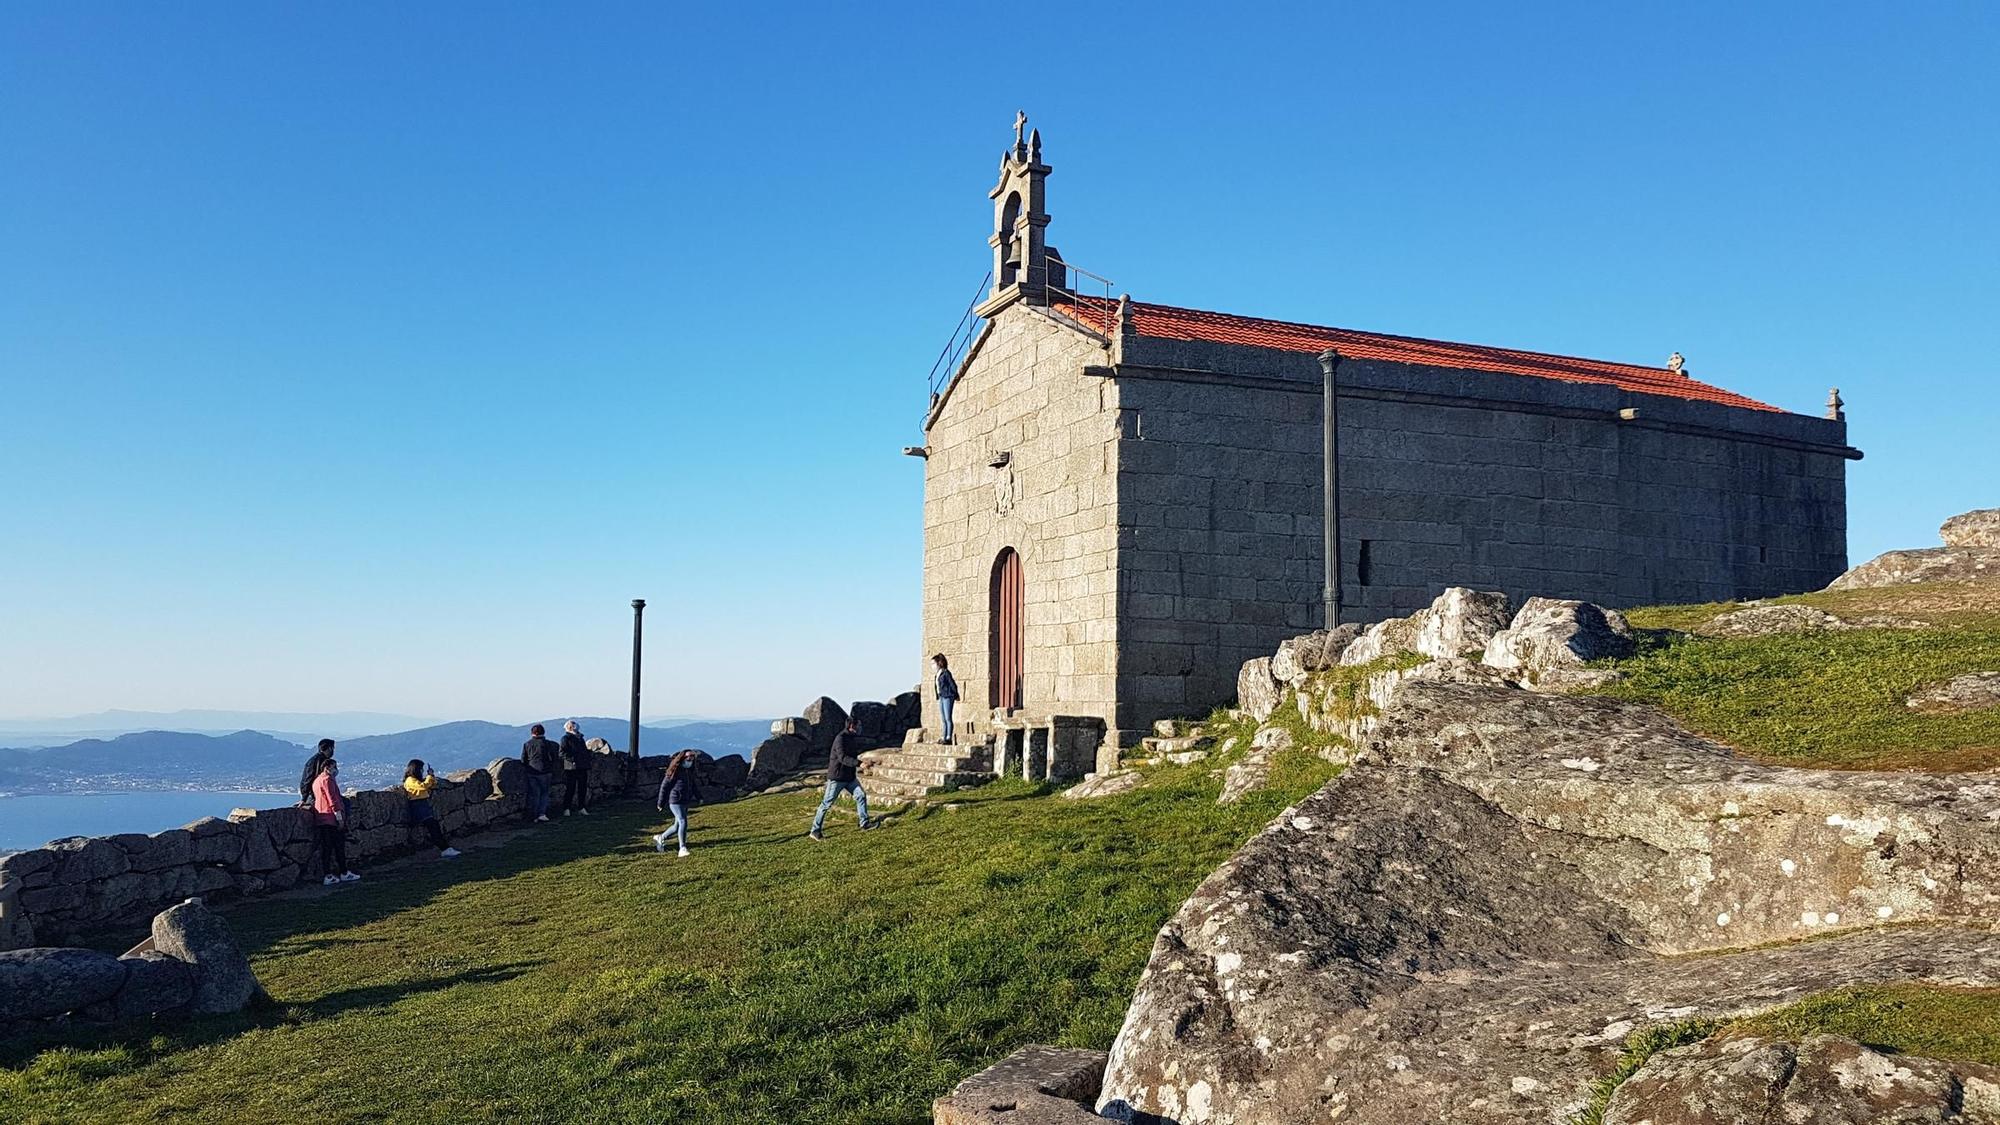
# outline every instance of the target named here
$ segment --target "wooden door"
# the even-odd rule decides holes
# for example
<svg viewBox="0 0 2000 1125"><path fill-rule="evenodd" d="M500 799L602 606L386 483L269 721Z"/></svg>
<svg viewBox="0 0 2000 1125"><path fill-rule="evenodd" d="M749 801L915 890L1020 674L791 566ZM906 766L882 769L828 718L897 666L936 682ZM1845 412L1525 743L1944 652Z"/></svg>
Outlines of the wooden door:
<svg viewBox="0 0 2000 1125"><path fill-rule="evenodd" d="M992 707L1014 709L1023 708L1024 634L1024 579L1021 561L1016 551L1009 548L1002 551L994 566L991 580L989 666L990 672L989 697Z"/></svg>

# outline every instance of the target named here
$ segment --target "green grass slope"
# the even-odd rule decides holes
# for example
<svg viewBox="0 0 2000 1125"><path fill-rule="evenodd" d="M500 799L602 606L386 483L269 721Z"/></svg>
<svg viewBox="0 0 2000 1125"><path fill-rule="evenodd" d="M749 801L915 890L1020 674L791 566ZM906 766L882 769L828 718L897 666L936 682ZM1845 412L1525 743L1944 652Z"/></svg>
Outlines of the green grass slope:
<svg viewBox="0 0 2000 1125"><path fill-rule="evenodd" d="M1282 760L1272 788L1231 807L1217 807L1212 764L1159 770L1147 786L1121 797L1069 802L1013 782L964 793L961 807L894 814L879 831L857 832L851 813L831 821L825 845L803 839L815 794L773 795L695 811L693 858L656 855L644 835L658 823L649 805L612 806L517 841L331 893L248 905L228 915L278 1006L266 1012L73 1038L0 1053L0 1121L448 1121L927 1122L930 1102L968 1074L1030 1041L1105 1048L1114 1036L1157 929L1208 873L1279 811L1331 777L1331 767L1298 753Z"/></svg>
<svg viewBox="0 0 2000 1125"><path fill-rule="evenodd" d="M1916 629L1879 629L1747 638L1684 637L1652 644L1630 659L1614 663L1628 678L1603 690L1604 694L1655 703L1691 727L1760 760L1782 765L1852 769L1976 770L2000 767L2000 708L1954 715L1926 715L1909 710L1903 701L1917 686L1963 673L2000 670L2000 584L1954 585L1939 584L1801 595L1777 601L1812 605L1850 620L1876 615L1915 619L1928 627ZM1688 630L1733 605L1651 607L1628 614L1635 628Z"/></svg>

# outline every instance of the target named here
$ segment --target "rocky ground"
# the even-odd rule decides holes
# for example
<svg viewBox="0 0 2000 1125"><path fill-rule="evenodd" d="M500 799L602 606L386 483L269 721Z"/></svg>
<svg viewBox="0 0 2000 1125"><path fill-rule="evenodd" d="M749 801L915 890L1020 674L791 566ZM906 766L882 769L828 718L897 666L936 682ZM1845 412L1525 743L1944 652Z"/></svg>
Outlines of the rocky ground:
<svg viewBox="0 0 2000 1125"><path fill-rule="evenodd" d="M1551 1121L1581 1109L1631 1031L1651 1022L1744 1014L1852 981L1905 980L2000 985L2000 942L1988 929L2000 907L1990 872L1999 849L2000 781L1785 770L1744 761L1643 705L1471 685L1413 684L1403 689L1372 744L1340 779L1278 820L1206 882L1162 933L1109 1062L1101 1110L1185 1122Z"/></svg>
<svg viewBox="0 0 2000 1125"><path fill-rule="evenodd" d="M1306 635L1242 669L1238 711L1210 722L1250 749L1225 763L1224 801L1254 790L1269 749L1303 743L1348 766L1343 776L1281 816L1212 875L1163 929L1095 1093L1076 1094L1073 1057L1037 1079L1031 1057L947 1107L963 1121L1079 1122L1103 1117L1179 1125L1284 1122L1614 1122L1624 1125L2000 1121L1995 1052L1973 1030L1935 1059L1810 1030L1785 1035L1733 1031L1874 983L1981 1003L2000 982L2000 773L1949 771L1993 757L2000 674L2000 509L1948 520L1942 547L1892 553L1850 570L1828 592L1779 602L1671 608L1625 618L1594 606L1534 598L1513 613L1502 594L1453 589L1413 617ZM1663 708L1742 741L1750 753L1694 732Z"/></svg>

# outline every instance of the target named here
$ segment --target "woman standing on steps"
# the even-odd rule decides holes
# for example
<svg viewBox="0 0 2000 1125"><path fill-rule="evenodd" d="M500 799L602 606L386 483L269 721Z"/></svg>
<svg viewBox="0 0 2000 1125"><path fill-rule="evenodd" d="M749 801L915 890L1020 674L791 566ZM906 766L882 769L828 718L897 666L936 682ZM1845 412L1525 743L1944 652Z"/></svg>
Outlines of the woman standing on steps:
<svg viewBox="0 0 2000 1125"><path fill-rule="evenodd" d="M338 785L337 777L339 766L336 760L328 759L313 782L313 804L316 838L324 872L322 882L326 886L359 881L360 877L349 868L344 839L346 800Z"/></svg>
<svg viewBox="0 0 2000 1125"><path fill-rule="evenodd" d="M672 757L666 767L656 803L656 808L671 811L673 827L653 837L656 850L664 853L668 837L678 837L678 857L688 857L686 808L699 800L699 790L696 775L696 765L701 751L686 748Z"/></svg>
<svg viewBox="0 0 2000 1125"><path fill-rule="evenodd" d="M413 826L423 828L433 845L439 849L442 858L456 858L461 854L457 849L450 847L433 808L430 799L437 785L437 779L433 770L421 759L413 759L408 763L402 785L408 799L408 821Z"/></svg>
<svg viewBox="0 0 2000 1125"><path fill-rule="evenodd" d="M936 670L936 696L940 709L942 730L941 743L950 744L955 743L953 718L953 712L959 696L959 689L954 676L949 670L947 657L941 652L932 657Z"/></svg>

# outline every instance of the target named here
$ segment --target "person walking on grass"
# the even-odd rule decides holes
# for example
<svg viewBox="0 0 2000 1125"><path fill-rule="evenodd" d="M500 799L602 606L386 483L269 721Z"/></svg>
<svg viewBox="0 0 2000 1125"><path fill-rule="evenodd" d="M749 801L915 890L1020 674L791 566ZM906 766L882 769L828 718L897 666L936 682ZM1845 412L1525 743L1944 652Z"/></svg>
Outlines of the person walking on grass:
<svg viewBox="0 0 2000 1125"><path fill-rule="evenodd" d="M527 815L535 823L546 823L550 797L551 777L558 764L559 752L557 744L547 739L543 724L533 724L530 729L530 738L524 743L521 759L526 770Z"/></svg>
<svg viewBox="0 0 2000 1125"><path fill-rule="evenodd" d="M322 864L323 873L322 884L328 886L359 881L360 877L348 867L344 829L347 802L338 785L338 763L329 757L313 782L313 809L316 841Z"/></svg>
<svg viewBox="0 0 2000 1125"><path fill-rule="evenodd" d="M563 815L568 817L573 811L582 815L590 815L587 807L590 752L575 720L568 720L565 725L559 751L565 782Z"/></svg>
<svg viewBox="0 0 2000 1125"><path fill-rule="evenodd" d="M686 809L699 801L697 770L702 751L685 749L672 756L665 770L656 801L656 808L672 813L673 827L652 837L657 851L664 853L669 837L678 839L678 857L689 856Z"/></svg>
<svg viewBox="0 0 2000 1125"><path fill-rule="evenodd" d="M942 731L941 743L950 744L955 742L953 714L960 693L955 678L949 669L947 657L941 652L932 657L936 670L936 697L940 708Z"/></svg>
<svg viewBox="0 0 2000 1125"><path fill-rule="evenodd" d="M461 854L457 849L450 847L435 813L430 799L438 783L435 773L423 760L413 759L407 765L403 785L408 801L408 820L411 825L422 828L434 846L439 849L442 858L456 858Z"/></svg>
<svg viewBox="0 0 2000 1125"><path fill-rule="evenodd" d="M312 807L314 798L313 786L324 766L333 760L336 742L329 738L322 738L318 742L315 752L308 760L303 769L299 788L301 796L300 807Z"/></svg>
<svg viewBox="0 0 2000 1125"><path fill-rule="evenodd" d="M861 737L855 720L850 716L843 732L836 736L829 751L823 797L815 814L809 836L813 841L824 841L822 832L825 817L841 792L851 792L856 806L860 829L867 830L871 827L866 796L858 781L858 770Z"/></svg>

